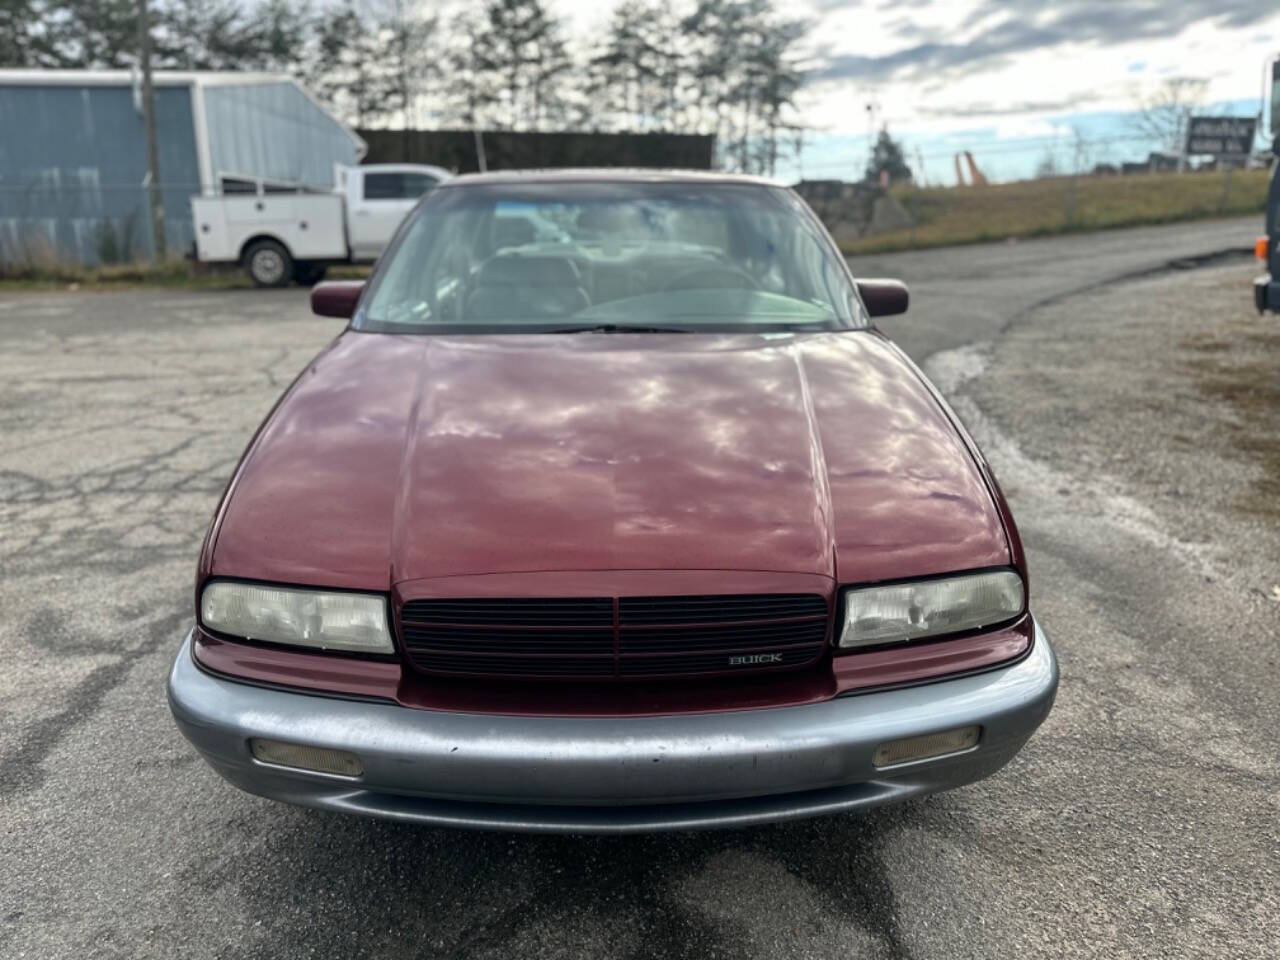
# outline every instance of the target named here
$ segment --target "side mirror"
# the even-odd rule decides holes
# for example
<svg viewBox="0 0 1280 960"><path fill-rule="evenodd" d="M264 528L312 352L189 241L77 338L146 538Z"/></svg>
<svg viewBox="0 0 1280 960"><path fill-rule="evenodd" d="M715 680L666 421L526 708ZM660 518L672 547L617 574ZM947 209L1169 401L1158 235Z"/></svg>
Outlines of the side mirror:
<svg viewBox="0 0 1280 960"><path fill-rule="evenodd" d="M1264 102L1269 99L1269 132L1276 141L1274 148L1275 155L1280 156L1280 57L1276 57L1269 63L1270 85L1270 91L1264 91Z"/></svg>
<svg viewBox="0 0 1280 960"><path fill-rule="evenodd" d="M316 314L322 316L350 319L354 314L357 303L365 285L363 281L331 281L321 283L312 288L310 298L312 311Z"/></svg>
<svg viewBox="0 0 1280 960"><path fill-rule="evenodd" d="M900 281L892 279L870 279L857 281L858 292L871 318L899 315L907 312L909 304L909 294L907 286Z"/></svg>

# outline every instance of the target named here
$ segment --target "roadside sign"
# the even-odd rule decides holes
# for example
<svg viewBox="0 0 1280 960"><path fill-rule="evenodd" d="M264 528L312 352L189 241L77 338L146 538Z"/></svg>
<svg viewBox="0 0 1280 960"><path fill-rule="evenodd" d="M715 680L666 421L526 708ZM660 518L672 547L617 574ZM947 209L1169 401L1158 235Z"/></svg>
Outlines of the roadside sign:
<svg viewBox="0 0 1280 960"><path fill-rule="evenodd" d="M1256 118L1230 117L1190 117L1187 136L1186 155L1247 156L1252 152L1257 122Z"/></svg>

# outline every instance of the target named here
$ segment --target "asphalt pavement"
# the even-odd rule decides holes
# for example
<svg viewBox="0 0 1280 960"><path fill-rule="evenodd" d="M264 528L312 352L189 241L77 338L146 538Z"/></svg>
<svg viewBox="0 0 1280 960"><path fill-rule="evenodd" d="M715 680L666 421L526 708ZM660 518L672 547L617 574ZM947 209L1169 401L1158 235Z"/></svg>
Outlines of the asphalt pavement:
<svg viewBox="0 0 1280 960"><path fill-rule="evenodd" d="M347 818L273 804L237 792L206 769L170 723L163 678L191 615L195 556L217 498L244 445L281 390L342 324L308 315L305 291L0 293L0 761L0 957L735 957L1274 957L1280 954L1279 604L1268 594L1280 581L1280 527L1250 496L1265 492L1247 450L1194 443L1194 429L1228 436L1240 415L1219 395L1170 384L1162 366L1121 395L1109 389L1161 339L1162 322L1249 330L1248 263L1228 261L1212 284L1161 267L1252 242L1254 218L857 259L856 273L901 277L912 285L912 312L883 325L937 381L989 455L1009 495L1031 556L1033 605L1060 654L1064 674L1056 710L1019 758L993 778L954 792L862 814L738 831L628 838L533 837L434 830ZM1187 441L1186 456L1163 458L1176 442Z"/></svg>

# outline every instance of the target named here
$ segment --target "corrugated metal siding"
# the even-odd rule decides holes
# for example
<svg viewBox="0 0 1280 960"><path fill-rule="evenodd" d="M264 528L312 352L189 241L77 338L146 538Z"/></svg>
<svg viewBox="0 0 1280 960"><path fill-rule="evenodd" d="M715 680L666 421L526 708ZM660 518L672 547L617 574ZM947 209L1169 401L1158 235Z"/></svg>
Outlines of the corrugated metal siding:
<svg viewBox="0 0 1280 960"><path fill-rule="evenodd" d="M146 170L144 128L129 86L0 86L0 255L0 260L36 260L55 257L89 264L139 259L151 252L151 229L144 181ZM165 87L156 90L156 113L167 242L170 252L184 252L193 242L189 197L200 189L189 88Z"/></svg>
<svg viewBox="0 0 1280 960"><path fill-rule="evenodd" d="M287 83L207 86L204 90L205 111L211 154L211 174L230 173L305 184L320 188L332 186L334 163L353 165L359 162L356 143L337 122L296 87Z"/></svg>

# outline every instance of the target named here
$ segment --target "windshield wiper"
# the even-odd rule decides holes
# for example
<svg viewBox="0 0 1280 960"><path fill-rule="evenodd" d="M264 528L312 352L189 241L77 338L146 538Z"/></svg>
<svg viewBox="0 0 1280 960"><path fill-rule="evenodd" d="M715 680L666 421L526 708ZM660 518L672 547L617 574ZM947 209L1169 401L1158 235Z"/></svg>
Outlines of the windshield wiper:
<svg viewBox="0 0 1280 960"><path fill-rule="evenodd" d="M691 332L686 328L650 326L619 324L595 324L558 328L546 331L555 334L586 333L682 333Z"/></svg>

